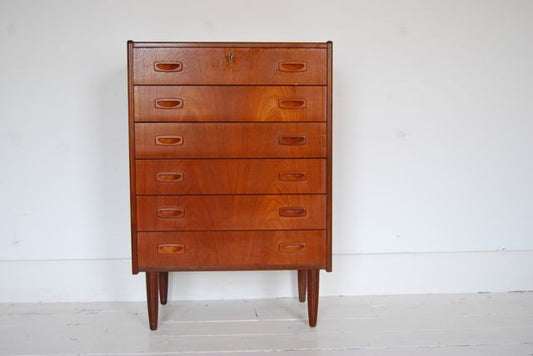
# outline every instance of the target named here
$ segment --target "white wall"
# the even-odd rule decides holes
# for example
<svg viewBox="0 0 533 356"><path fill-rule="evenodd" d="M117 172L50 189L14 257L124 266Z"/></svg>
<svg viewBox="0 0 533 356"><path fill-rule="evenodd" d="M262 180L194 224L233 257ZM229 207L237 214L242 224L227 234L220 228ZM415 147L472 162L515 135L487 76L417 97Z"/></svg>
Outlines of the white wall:
<svg viewBox="0 0 533 356"><path fill-rule="evenodd" d="M533 1L450 0L242 1L233 0L145 1L0 1L0 217L0 301L113 300L143 300L143 276L129 277L129 204L127 141L126 41L327 41L334 41L334 273L322 275L323 294L415 293L533 290L533 20ZM175 273L173 290L173 298L257 297L294 295L294 275L287 272Z"/></svg>

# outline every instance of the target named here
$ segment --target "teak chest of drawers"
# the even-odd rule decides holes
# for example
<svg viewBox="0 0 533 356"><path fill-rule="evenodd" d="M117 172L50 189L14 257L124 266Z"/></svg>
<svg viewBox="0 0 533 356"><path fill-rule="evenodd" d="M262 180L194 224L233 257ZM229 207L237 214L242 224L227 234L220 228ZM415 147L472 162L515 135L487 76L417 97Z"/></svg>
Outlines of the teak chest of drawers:
<svg viewBox="0 0 533 356"><path fill-rule="evenodd" d="M129 138L130 162L132 254L133 274L145 271L150 329L157 329L158 303L166 304L169 271L236 270L298 270L299 301L308 301L309 324L315 327L317 318L319 275L321 268L331 272L332 142L332 43L197 43L179 42L165 43L128 41Z"/></svg>

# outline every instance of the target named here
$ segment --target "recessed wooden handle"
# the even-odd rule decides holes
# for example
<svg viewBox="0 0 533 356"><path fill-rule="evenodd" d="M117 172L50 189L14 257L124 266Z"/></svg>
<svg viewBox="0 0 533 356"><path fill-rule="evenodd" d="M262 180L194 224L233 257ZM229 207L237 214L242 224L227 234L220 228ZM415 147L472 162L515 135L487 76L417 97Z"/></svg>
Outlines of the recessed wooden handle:
<svg viewBox="0 0 533 356"><path fill-rule="evenodd" d="M292 253L301 252L305 251L306 245L305 243L299 242L287 242L283 243L279 243L279 251L281 252L288 253Z"/></svg>
<svg viewBox="0 0 533 356"><path fill-rule="evenodd" d="M279 63L278 68L279 71L288 72L299 72L306 71L307 69L307 63L305 62L289 61L283 61Z"/></svg>
<svg viewBox="0 0 533 356"><path fill-rule="evenodd" d="M302 145L306 144L306 136L280 136L279 139L279 144L282 145Z"/></svg>
<svg viewBox="0 0 533 356"><path fill-rule="evenodd" d="M279 216L282 217L305 217L306 215L306 210L305 208L297 207L284 207L279 209Z"/></svg>
<svg viewBox="0 0 533 356"><path fill-rule="evenodd" d="M155 102L155 108L160 109L178 109L183 107L183 100L179 98L164 98L166 99L160 98L162 99L156 99Z"/></svg>
<svg viewBox="0 0 533 356"><path fill-rule="evenodd" d="M184 180L184 173L182 172L158 172L156 175L156 180L159 182L166 182L171 183L176 182L180 182Z"/></svg>
<svg viewBox="0 0 533 356"><path fill-rule="evenodd" d="M305 181L306 179L306 172L299 172L287 171L285 172L280 172L279 175L279 180L282 181Z"/></svg>
<svg viewBox="0 0 533 356"><path fill-rule="evenodd" d="M157 145L182 145L183 143L183 137L181 136L156 136L155 140Z"/></svg>
<svg viewBox="0 0 533 356"><path fill-rule="evenodd" d="M183 67L182 62L177 61L175 62L155 62L154 65L154 69L155 71L164 72L177 72L181 71Z"/></svg>
<svg viewBox="0 0 533 356"><path fill-rule="evenodd" d="M183 254L185 251L185 246L182 244L162 244L158 245L158 253L161 254Z"/></svg>
<svg viewBox="0 0 533 356"><path fill-rule="evenodd" d="M184 209L182 208L161 208L157 210L157 215L159 218L168 219L172 219L183 218L184 216Z"/></svg>
<svg viewBox="0 0 533 356"><path fill-rule="evenodd" d="M305 99L281 99L278 101L278 105L280 108L287 109L302 109L307 107L307 103Z"/></svg>

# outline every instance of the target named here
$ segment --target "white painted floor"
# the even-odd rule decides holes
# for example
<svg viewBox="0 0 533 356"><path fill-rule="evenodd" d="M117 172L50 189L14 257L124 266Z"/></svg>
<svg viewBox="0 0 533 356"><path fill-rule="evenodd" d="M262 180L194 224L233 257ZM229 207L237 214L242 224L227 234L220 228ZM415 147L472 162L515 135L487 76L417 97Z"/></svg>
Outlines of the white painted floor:
<svg viewBox="0 0 533 356"><path fill-rule="evenodd" d="M320 297L318 326L314 328L307 327L307 306L292 298L261 300L243 300L188 302L172 302L160 308L159 329L151 332L148 327L145 303L108 303L0 304L0 355L179 355L183 354L256 356L309 355L411 356L456 355L495 355L533 356L533 293L503 293L498 294L431 295L356 297Z"/></svg>

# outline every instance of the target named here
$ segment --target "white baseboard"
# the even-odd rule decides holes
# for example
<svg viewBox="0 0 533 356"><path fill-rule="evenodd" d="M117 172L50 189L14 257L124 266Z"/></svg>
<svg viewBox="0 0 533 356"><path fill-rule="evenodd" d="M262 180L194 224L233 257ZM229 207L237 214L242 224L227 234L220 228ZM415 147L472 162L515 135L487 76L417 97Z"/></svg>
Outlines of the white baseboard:
<svg viewBox="0 0 533 356"><path fill-rule="evenodd" d="M334 255L333 273L321 272L320 295L351 295L498 292L533 290L533 250L520 250L516 251L503 251L427 253L369 254ZM59 260L55 261L0 261L0 302L81 302L104 301L145 301L145 282L143 274L131 275L130 260ZM169 287L169 300L184 300L292 297L296 292L296 273L288 271L250 272L173 272Z"/></svg>

